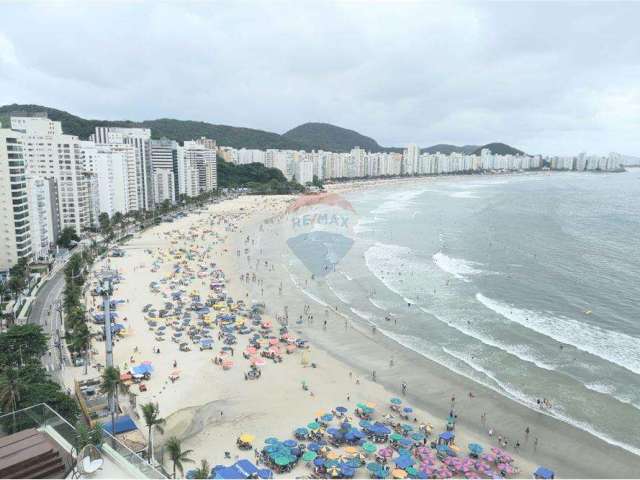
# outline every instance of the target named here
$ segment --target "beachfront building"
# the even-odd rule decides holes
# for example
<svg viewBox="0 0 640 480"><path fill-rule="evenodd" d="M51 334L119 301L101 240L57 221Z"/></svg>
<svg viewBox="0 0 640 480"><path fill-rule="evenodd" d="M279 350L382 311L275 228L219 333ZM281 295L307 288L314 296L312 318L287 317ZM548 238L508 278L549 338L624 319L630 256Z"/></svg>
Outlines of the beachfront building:
<svg viewBox="0 0 640 480"><path fill-rule="evenodd" d="M420 155L420 148L415 144L411 144L403 151L403 156L401 172L402 175L413 175L417 173L418 159Z"/></svg>
<svg viewBox="0 0 640 480"><path fill-rule="evenodd" d="M111 217L117 212L124 214L137 209L139 204L137 194L138 189L135 151L133 145L123 144L98 144L92 141L82 141L81 146L81 154L85 170L91 174L90 187L92 203L92 212L93 224L97 226L97 218L100 213L106 213Z"/></svg>
<svg viewBox="0 0 640 480"><path fill-rule="evenodd" d="M23 135L24 158L29 176L55 180L57 187L58 210L61 228L72 227L79 235L91 222L90 194L88 178L83 167L80 142L77 136L63 134L60 122L49 120L44 113L36 116L11 116L12 129L20 131Z"/></svg>
<svg viewBox="0 0 640 480"><path fill-rule="evenodd" d="M30 259L32 251L29 214L28 193L26 179L26 168L23 153L22 135L10 129L0 129L0 267L0 272L6 272L18 263L20 259L25 258Z"/></svg>
<svg viewBox="0 0 640 480"><path fill-rule="evenodd" d="M134 150L136 167L136 176L137 196L138 202L137 209L141 209L150 210L154 208L153 173L150 152L150 148L151 130L146 128L101 127L96 127L95 132L90 138L98 144L119 145L123 144L132 146Z"/></svg>
<svg viewBox="0 0 640 480"><path fill-rule="evenodd" d="M55 245L60 233L60 221L58 209L58 191L56 180L52 178L48 178L27 176L27 186L29 210L30 231L33 259L39 261L43 261L48 259Z"/></svg>
<svg viewBox="0 0 640 480"><path fill-rule="evenodd" d="M154 195L154 200L156 204L166 200L175 203L177 198L177 193L179 189L178 180L179 173L178 168L178 146L177 142L164 138L158 140L150 140L150 152L153 175ZM172 185L165 184L170 180ZM156 183L161 181L161 186Z"/></svg>
<svg viewBox="0 0 640 480"><path fill-rule="evenodd" d="M212 191L217 189L217 164L216 151L205 147L204 145L195 141L185 141L183 146L177 156L178 160L178 173L179 193L191 197L197 196L203 193Z"/></svg>

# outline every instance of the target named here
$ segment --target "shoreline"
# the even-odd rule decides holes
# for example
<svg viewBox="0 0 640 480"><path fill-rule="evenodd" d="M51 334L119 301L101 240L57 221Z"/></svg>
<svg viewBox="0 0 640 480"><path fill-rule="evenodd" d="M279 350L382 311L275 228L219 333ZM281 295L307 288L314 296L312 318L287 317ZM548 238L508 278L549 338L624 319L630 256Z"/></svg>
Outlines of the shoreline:
<svg viewBox="0 0 640 480"><path fill-rule="evenodd" d="M150 248L169 250L188 243L188 237L173 243L165 234L172 231L189 232L189 227L218 233L202 234L200 245L209 245L207 255L221 267L228 280L227 289L234 297L267 303L267 319L272 319L288 304L293 319L310 300L299 291L285 271L281 271L283 241L273 238L265 243L266 255L277 270L274 274L255 269L263 283L264 296L256 286L240 282L239 276L253 267L244 257L233 254L246 237L257 238L263 221L283 211L292 197L242 197L208 207L207 213L196 214L169 224L161 224L127 242L125 259L110 259L125 277L113 298L127 298L120 315L129 317L127 324L130 334L119 340L114 350L115 365L121 365L129 359L135 347L142 346L136 360L153 360L156 371L149 383L149 392L138 394L138 406L147 401L158 401L161 415L168 420L164 436L157 435L154 444L159 445L172 433L183 439L183 448L194 449L193 459L205 458L212 464L233 462L223 456L225 450L235 453L235 437L247 431L257 436L255 446L260 447L267 436L289 437L295 427L307 424L318 409L330 409L340 404L351 407L360 401L376 401L381 408L399 389L399 375L408 383L408 400L419 409L417 417L434 425L434 433L441 431L450 406L449 399L454 392L461 423L457 428L463 449L469 440L488 445L500 434L509 436L511 453L513 444L528 424L533 429L528 444L521 439L521 451L513 456L522 470L520 477L531 477L531 473L540 463L555 470L559 478L592 477L633 477L640 469L640 458L563 422L530 409L447 369L380 334L373 338L354 315L349 315L351 325L345 333L342 316L331 315L332 327L323 332L321 325L290 325L290 330L311 342L311 355L318 368L312 369L302 365L300 354L286 355L282 364L264 366L263 379L245 382L241 373L248 364L239 354L234 357L238 365L226 373L211 363L212 352L177 352L177 344L163 342L161 356L150 353L155 338L147 330L140 309L147 303L159 304L148 291L148 283L169 273L169 264L155 272L147 271L152 260L143 250ZM205 224L212 215L235 218L233 228ZM183 376L174 385L166 379L174 359L178 360ZM496 431L491 442L480 422L480 413L487 410L487 421ZM302 378L310 383L314 395L310 396L299 387ZM530 449L536 431L541 442L535 454ZM300 475L310 473L302 464L290 474ZM376 383L369 379L371 368L378 372ZM281 280L287 293L280 298L278 291ZM360 377L359 386L347 373L351 371ZM144 421L134 417L145 436ZM477 397L470 401L465 394L472 390ZM66 372L75 370L77 377L83 378L80 367ZM394 359L394 368L387 364L391 355ZM346 402L345 393L351 393L351 402ZM208 291L203 281L201 292ZM92 367L90 376L98 375ZM162 447L155 451L161 457Z"/></svg>

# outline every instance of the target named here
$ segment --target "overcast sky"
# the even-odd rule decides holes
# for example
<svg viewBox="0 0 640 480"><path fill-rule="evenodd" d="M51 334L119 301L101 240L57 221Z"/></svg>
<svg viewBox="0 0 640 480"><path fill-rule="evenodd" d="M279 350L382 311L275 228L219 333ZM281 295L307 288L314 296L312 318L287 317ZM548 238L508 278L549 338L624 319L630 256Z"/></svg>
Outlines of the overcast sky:
<svg viewBox="0 0 640 480"><path fill-rule="evenodd" d="M502 141L532 153L573 154L580 152L640 154L640 3L435 3L400 1L348 1L233 2L112 2L0 3L0 103L35 103L62 109L84 117L139 120L169 117L264 129L281 133L303 122L314 121L333 123L369 135L385 146L403 146L412 141L424 147L437 143L474 144Z"/></svg>

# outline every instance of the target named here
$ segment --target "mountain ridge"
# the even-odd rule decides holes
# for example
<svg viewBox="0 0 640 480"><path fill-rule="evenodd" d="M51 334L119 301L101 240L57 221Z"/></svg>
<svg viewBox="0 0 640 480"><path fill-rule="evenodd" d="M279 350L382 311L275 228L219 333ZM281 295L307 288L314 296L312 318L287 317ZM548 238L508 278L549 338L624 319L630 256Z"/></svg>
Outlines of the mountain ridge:
<svg viewBox="0 0 640 480"><path fill-rule="evenodd" d="M209 122L166 118L139 121L86 119L63 110L32 104L13 104L0 106L0 121L4 127L10 127L9 116L18 112L30 114L45 112L50 119L61 122L65 133L77 136L82 139L88 139L97 126L130 127L151 128L152 138L165 137L182 142L203 136L216 140L218 145L236 148L261 149L322 150L336 152L347 152L356 146L372 152L403 152L403 147L383 147L374 139L355 131L327 123L309 122L299 125L282 134L256 129L215 124ZM469 154L479 154L482 148L488 148L496 153L506 152L516 154L524 153L508 145L495 142L483 146L473 145L460 146L443 144L422 148L420 152L449 154L455 152Z"/></svg>

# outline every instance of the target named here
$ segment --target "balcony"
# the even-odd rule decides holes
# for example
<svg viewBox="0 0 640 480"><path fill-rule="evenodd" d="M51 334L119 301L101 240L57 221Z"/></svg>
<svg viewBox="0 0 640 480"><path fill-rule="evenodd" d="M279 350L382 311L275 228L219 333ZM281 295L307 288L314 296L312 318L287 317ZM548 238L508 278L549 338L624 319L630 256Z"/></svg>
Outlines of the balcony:
<svg viewBox="0 0 640 480"><path fill-rule="evenodd" d="M78 439L75 428L50 407L44 403L0 416L0 424L7 425L0 434L0 453L3 453L0 463L0 472L8 471L10 478L40 478L37 474L42 471L48 472L46 478L90 478L77 473L76 467L76 447ZM101 468L89 477L95 479L118 478L165 479L165 475L104 430L104 442L100 448L99 453L103 461ZM15 426L15 433L11 435L3 432Z"/></svg>

